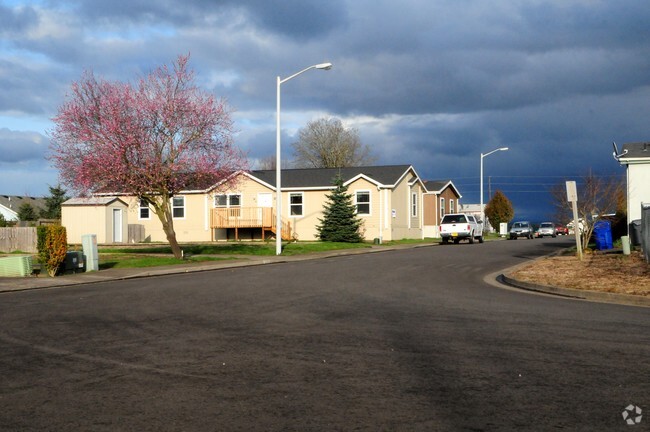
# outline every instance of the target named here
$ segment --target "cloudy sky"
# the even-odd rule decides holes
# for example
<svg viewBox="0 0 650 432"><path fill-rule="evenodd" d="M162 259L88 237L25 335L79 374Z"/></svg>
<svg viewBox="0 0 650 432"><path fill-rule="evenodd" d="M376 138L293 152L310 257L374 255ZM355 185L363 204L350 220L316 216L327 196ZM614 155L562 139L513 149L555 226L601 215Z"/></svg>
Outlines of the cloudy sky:
<svg viewBox="0 0 650 432"><path fill-rule="evenodd" d="M312 119L335 116L359 132L362 142L370 146L379 164L412 164L424 180L452 179L467 203L479 203L480 155L502 146L510 149L484 158L485 194L500 188L512 201L518 217L540 220L551 216L549 187L588 175L621 176L625 173L612 158L612 143L650 140L650 3L646 0L399 0L155 0L92 0L28 1L0 0L0 194L43 196L59 178L46 159L52 120L71 85L87 69L109 80L132 81L160 65L169 63L188 52L200 86L227 100L235 111L236 143L248 153L253 168L257 160L275 154L276 76L286 77L315 63L333 62L332 71L312 70L282 85L282 128L284 159L289 157L297 131Z"/></svg>

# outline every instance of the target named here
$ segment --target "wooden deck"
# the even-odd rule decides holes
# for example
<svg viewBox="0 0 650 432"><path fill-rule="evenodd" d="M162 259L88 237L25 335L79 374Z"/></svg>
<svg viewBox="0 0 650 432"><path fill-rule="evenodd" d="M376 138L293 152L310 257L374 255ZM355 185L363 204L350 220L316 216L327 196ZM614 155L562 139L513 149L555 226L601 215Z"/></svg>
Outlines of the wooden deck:
<svg viewBox="0 0 650 432"><path fill-rule="evenodd" d="M276 235L276 214L273 208L265 207L235 207L231 208L216 208L212 210L211 217L211 229L235 229L235 237L238 241L238 230L242 228L258 228L262 230L262 238L265 238L267 232ZM297 236L293 231L290 222L282 220L282 234L282 239L287 240L296 240Z"/></svg>

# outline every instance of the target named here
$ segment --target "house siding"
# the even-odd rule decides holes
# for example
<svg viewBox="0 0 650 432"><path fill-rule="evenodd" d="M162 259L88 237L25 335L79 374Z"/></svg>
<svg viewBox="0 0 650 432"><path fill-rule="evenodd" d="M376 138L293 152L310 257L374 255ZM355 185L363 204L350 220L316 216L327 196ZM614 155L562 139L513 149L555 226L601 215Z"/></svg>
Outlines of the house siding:
<svg viewBox="0 0 650 432"><path fill-rule="evenodd" d="M650 203L650 179L650 162L643 164L629 164L628 167L627 179L628 185L628 221L632 221L641 219L641 204L646 203Z"/></svg>
<svg viewBox="0 0 650 432"><path fill-rule="evenodd" d="M404 174L398 178L392 177L397 184L383 184L377 179L361 174L345 183L355 203L357 191L367 191L370 197L370 214L359 216L363 222L362 234L365 240L371 241L376 238L387 240L423 237L423 219L426 214L424 188L413 167L404 169ZM272 194L272 207L276 208L276 192L268 176L255 177L254 173L241 173L239 178L230 188L225 190L218 185L209 190L180 194L184 199L184 217L174 219L174 228L178 242L208 242L218 240L235 239L235 229L212 229L211 216L215 207L214 198L216 194L241 195L240 206L244 208L261 207L258 197L260 193ZM284 187L282 191L282 219L289 222L298 239L304 241L317 240L317 227L322 219L324 206L334 186L314 184L313 179L305 174L306 185L311 180L312 186L298 187ZM133 230L139 236L143 231L144 241L159 242L167 241L161 222L150 207L148 219L141 219L139 202L136 197L119 195L119 199L128 205L124 208L124 229L128 231L128 225L138 225L143 229ZM88 223L83 230L89 230L93 227L104 226L107 232L111 224L105 208L97 205L94 209L96 215L76 216L68 220L71 225L74 219ZM237 234L239 239L262 239L262 228L238 228ZM290 215L290 193L302 193L302 215ZM412 193L416 193L417 205L417 215L412 215ZM98 236L99 244L111 241L107 235ZM128 241L128 234L124 234L124 241ZM294 185L301 183L294 181Z"/></svg>
<svg viewBox="0 0 650 432"><path fill-rule="evenodd" d="M61 223L66 229L67 239L68 243L75 244L81 244L83 235L95 234L98 243L113 243L113 209L122 209L122 230L121 237L125 243L129 232L128 231L129 213L126 206L118 201L105 205L100 206L88 205L62 205L62 218Z"/></svg>
<svg viewBox="0 0 650 432"><path fill-rule="evenodd" d="M419 216L415 218L411 217L411 191L422 192L419 184L411 186L408 181L413 174L411 170L401 180L392 191L391 196L391 212L392 224L391 235L388 240L397 240L407 238L422 238L422 231L420 219L422 213L419 211Z"/></svg>

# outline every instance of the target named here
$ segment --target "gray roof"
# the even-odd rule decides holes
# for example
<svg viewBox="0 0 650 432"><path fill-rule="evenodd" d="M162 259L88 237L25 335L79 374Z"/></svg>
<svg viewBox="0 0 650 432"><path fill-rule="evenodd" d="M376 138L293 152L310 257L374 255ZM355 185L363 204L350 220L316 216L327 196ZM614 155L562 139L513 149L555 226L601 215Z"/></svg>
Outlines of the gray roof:
<svg viewBox="0 0 650 432"><path fill-rule="evenodd" d="M646 159L650 159L650 142L638 142L634 143L629 143L623 144L622 149L622 156L619 157L619 159L630 159L635 158Z"/></svg>
<svg viewBox="0 0 650 432"><path fill-rule="evenodd" d="M427 180L429 181L424 181L425 186L428 192L439 192L443 188L450 183L450 180Z"/></svg>
<svg viewBox="0 0 650 432"><path fill-rule="evenodd" d="M387 186L394 186L399 180L411 167L410 165L392 165L387 166L348 167L342 168L318 168L296 169L281 169L281 180L282 188L315 188L330 187L336 176L340 175L344 182L350 180L359 175L363 175L373 180L380 185ZM276 184L276 170L254 170L249 174L274 188Z"/></svg>
<svg viewBox="0 0 650 432"><path fill-rule="evenodd" d="M39 210L46 208L45 198L39 198L24 196L4 195L0 195L0 205L1 205L17 213L20 206L25 203L29 203L34 209Z"/></svg>

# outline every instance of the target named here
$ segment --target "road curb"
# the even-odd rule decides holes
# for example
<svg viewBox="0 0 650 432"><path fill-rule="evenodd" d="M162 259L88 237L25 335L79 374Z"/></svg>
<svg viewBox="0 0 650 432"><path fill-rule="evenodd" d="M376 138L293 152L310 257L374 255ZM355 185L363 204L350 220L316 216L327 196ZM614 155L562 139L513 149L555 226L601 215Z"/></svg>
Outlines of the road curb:
<svg viewBox="0 0 650 432"><path fill-rule="evenodd" d="M513 273L520 268L530 266L535 261L550 256L558 255L561 251L556 251L546 256L537 258L529 262L522 263L501 272L497 272L495 278L497 282L504 285L522 290L545 294L566 298L613 304L617 304L646 307L650 307L650 298L637 295L584 290L545 285L518 280L508 275Z"/></svg>

